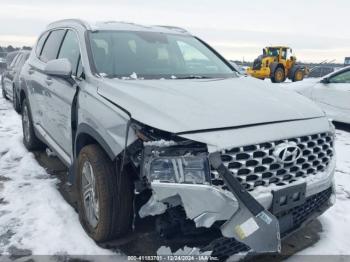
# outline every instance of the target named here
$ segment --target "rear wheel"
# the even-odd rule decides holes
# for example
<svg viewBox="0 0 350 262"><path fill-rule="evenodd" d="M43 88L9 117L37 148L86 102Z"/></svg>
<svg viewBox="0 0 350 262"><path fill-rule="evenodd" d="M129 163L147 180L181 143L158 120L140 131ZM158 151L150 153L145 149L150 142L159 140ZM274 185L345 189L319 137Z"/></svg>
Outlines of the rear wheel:
<svg viewBox="0 0 350 262"><path fill-rule="evenodd" d="M78 206L80 220L85 230L95 241L100 242L119 237L126 233L130 228L132 220L133 202L133 191L132 182L129 177L125 174L120 175L116 169L113 163L102 149L97 145L92 144L84 147L80 152L78 158L77 176Z"/></svg>
<svg viewBox="0 0 350 262"><path fill-rule="evenodd" d="M19 103L15 87L13 87L13 106L16 112L19 113L20 113L20 103Z"/></svg>
<svg viewBox="0 0 350 262"><path fill-rule="evenodd" d="M299 69L297 69L294 74L294 75L292 79L293 82L300 81L302 81L304 77L304 73L303 70Z"/></svg>
<svg viewBox="0 0 350 262"><path fill-rule="evenodd" d="M23 142L25 146L28 150L35 150L44 148L44 144L36 137L34 130L33 123L30 110L28 103L26 99L24 99L22 105L22 118L23 138Z"/></svg>
<svg viewBox="0 0 350 262"><path fill-rule="evenodd" d="M2 93L3 99L4 97L7 101L8 99L8 98L6 94L5 88L4 87L4 83L2 86Z"/></svg>
<svg viewBox="0 0 350 262"><path fill-rule="evenodd" d="M283 68L281 67L279 67L274 71L273 78L271 78L271 81L275 83L280 83L285 81L285 73Z"/></svg>

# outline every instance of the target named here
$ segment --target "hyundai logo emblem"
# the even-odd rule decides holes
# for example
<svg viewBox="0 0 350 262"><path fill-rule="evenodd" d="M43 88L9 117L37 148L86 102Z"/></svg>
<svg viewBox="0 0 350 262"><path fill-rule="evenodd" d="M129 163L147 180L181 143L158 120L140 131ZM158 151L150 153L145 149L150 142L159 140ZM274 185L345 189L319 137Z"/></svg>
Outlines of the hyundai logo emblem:
<svg viewBox="0 0 350 262"><path fill-rule="evenodd" d="M279 162L286 163L286 164L295 162L295 161L301 157L302 153L301 149L299 148L295 142L288 142L280 144L279 144L275 149L273 153Z"/></svg>

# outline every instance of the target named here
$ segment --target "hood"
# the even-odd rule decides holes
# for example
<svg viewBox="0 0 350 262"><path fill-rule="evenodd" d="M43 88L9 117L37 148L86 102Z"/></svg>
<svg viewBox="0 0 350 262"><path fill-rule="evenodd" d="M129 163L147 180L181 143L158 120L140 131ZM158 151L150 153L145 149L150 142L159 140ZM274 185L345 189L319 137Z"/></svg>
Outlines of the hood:
<svg viewBox="0 0 350 262"><path fill-rule="evenodd" d="M102 96L128 111L133 119L158 129L174 133L239 126L271 122L310 118L324 116L323 112L309 100L292 91L284 90L269 83L249 77L236 77L238 78L222 79L164 80L126 80L102 78L98 86L98 93Z"/></svg>

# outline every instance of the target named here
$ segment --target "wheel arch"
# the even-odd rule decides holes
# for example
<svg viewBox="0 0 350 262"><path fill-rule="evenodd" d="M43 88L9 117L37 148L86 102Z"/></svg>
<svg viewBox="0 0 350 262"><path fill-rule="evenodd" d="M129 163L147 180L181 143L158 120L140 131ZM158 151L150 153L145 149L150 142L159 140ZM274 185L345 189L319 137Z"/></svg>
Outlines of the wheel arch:
<svg viewBox="0 0 350 262"><path fill-rule="evenodd" d="M270 64L270 77L273 77L274 75L275 70L279 67L281 67L285 72L285 68L283 64L282 63L274 62Z"/></svg>
<svg viewBox="0 0 350 262"><path fill-rule="evenodd" d="M113 152L113 151L106 141L102 138L103 137L91 127L88 125L83 123L78 126L74 145L74 158L76 159L79 154L79 153L84 146L91 144L96 144L100 146L105 151L109 158L110 158L113 162L116 157L116 156Z"/></svg>

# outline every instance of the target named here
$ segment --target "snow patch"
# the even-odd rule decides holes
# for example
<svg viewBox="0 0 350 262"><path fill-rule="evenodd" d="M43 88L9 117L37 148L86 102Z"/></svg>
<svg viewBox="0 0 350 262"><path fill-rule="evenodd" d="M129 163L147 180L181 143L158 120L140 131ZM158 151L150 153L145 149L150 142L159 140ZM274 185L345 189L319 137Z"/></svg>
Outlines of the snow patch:
<svg viewBox="0 0 350 262"><path fill-rule="evenodd" d="M63 198L57 189L58 179L52 177L38 164L33 155L24 148L22 141L22 129L20 116L12 108L12 104L6 101L0 96L0 178L0 199L3 199L0 203L0 254L10 255L16 250L24 250L31 255L56 255L60 256L103 255L108 260L127 260L123 256L101 248L87 235L80 224L78 215L74 210Z"/></svg>

